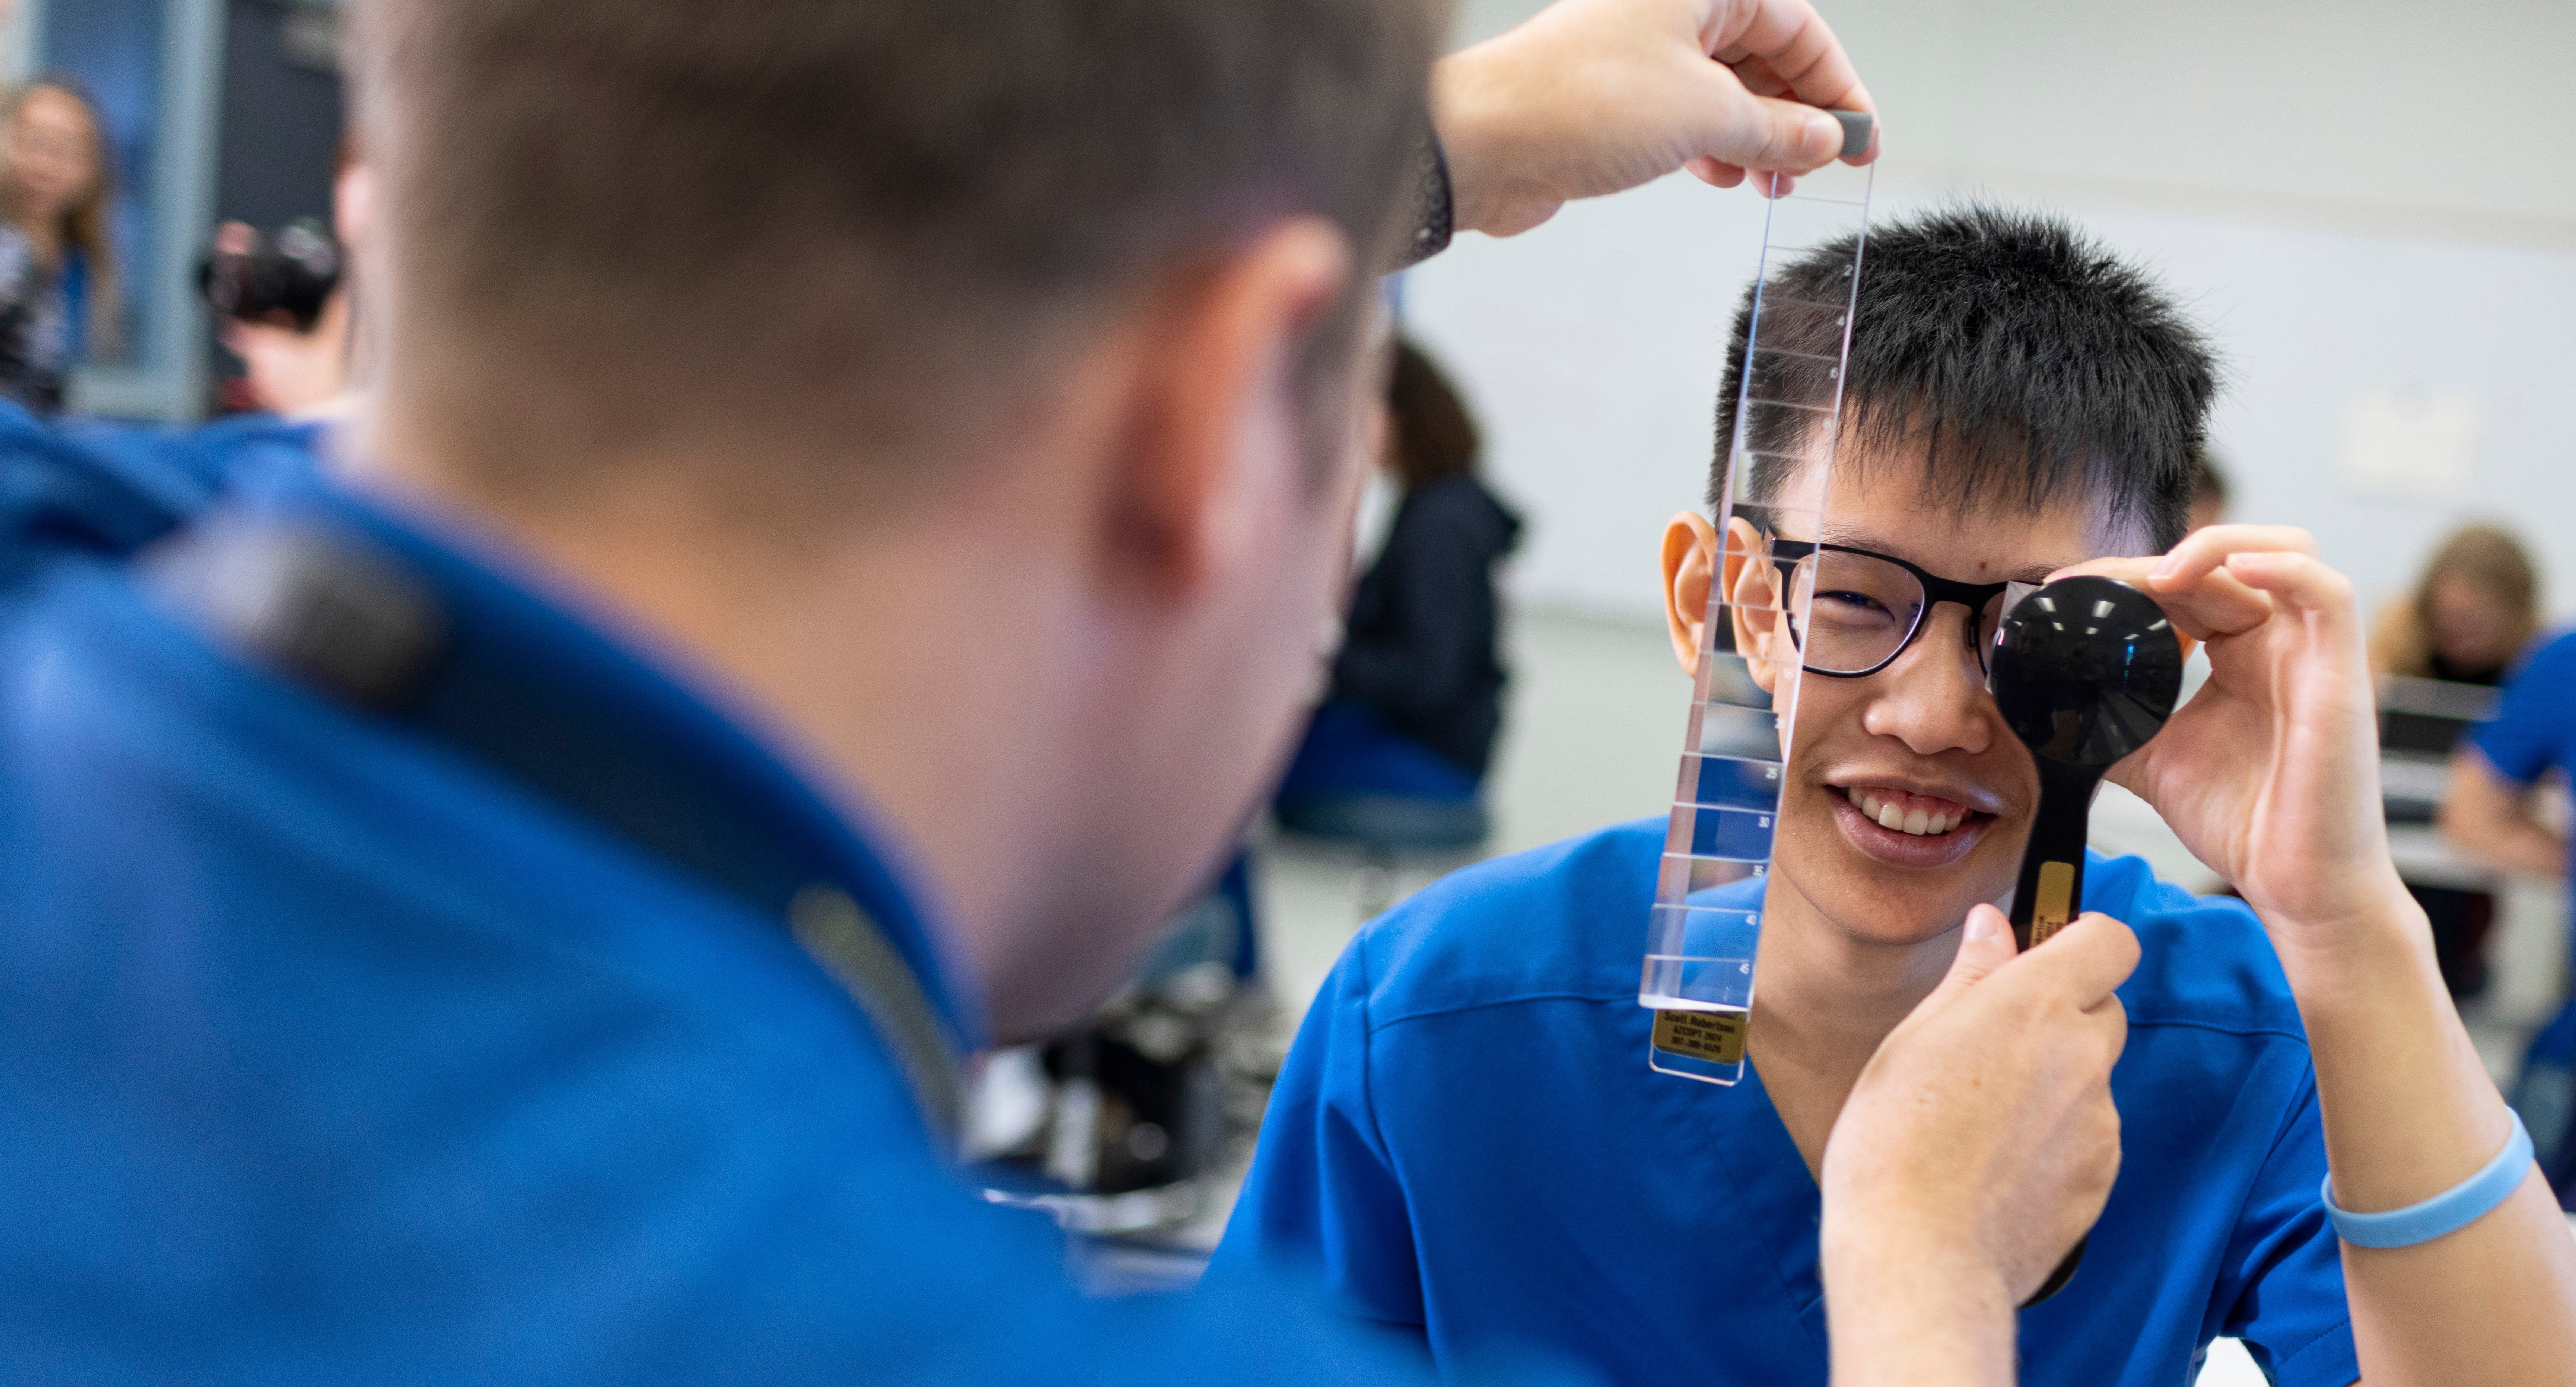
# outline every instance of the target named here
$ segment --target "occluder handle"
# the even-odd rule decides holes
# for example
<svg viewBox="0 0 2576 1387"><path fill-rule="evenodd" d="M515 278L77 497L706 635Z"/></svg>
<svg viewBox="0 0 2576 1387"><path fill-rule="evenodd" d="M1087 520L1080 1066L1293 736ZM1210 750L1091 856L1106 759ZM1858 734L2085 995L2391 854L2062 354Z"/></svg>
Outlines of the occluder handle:
<svg viewBox="0 0 2576 1387"><path fill-rule="evenodd" d="M2021 867L2009 919L2019 948L2026 950L2072 922L2080 914L2091 794L2099 778L2040 761L2043 791Z"/></svg>

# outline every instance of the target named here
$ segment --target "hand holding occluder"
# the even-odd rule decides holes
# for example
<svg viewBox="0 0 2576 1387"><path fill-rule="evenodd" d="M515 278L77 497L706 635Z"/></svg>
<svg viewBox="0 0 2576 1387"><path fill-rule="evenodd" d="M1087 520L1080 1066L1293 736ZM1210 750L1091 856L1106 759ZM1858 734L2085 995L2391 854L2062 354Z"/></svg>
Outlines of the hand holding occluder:
<svg viewBox="0 0 2576 1387"><path fill-rule="evenodd" d="M1860 1077L1828 1141L1823 1167L1822 1249L1836 1381L2009 1382L2012 1369L2014 1308L2030 1297L2100 1214L2119 1167L2119 1121L2107 1081L2126 1040L2125 1014L2115 992L2139 960L2139 944L2124 924L2103 915L2087 914L2038 947L2018 956L2003 914L1983 904L1971 912L1951 974L1886 1040Z"/></svg>

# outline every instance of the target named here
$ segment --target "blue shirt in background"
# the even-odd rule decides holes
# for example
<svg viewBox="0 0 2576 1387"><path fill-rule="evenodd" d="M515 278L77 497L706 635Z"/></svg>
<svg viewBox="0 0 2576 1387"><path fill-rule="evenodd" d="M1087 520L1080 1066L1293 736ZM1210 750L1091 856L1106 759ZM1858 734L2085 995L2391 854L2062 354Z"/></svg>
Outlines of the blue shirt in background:
<svg viewBox="0 0 2576 1387"><path fill-rule="evenodd" d="M1306 1262L1365 1317L1421 1337L1441 1360L1507 1343L1565 1356L1622 1383L1781 1387L1829 1380L1817 1241L1820 1192L1753 1072L1731 1089L1653 1073L1646 1066L1651 1017L1635 996L1665 823L1654 819L1486 864L1442 881L1362 931L1321 989L1276 1088L1254 1166L1210 1280L1287 1258ZM2130 923L2145 955L2121 993L2131 1028L2112 1086L2123 1121L2123 1168L2078 1274L2064 1293L2022 1315L2022 1382L2076 1387L2180 1387L2213 1337L2238 1336L2281 1385L2345 1387L2358 1377L2337 1248L2318 1201L2326 1165L2310 1060L2294 1003L2260 925L2239 901L2198 899L2157 881L2138 858L2090 864L2083 905Z"/></svg>
<svg viewBox="0 0 2576 1387"><path fill-rule="evenodd" d="M2494 719L2471 732L2470 743L2497 772L2516 785L2528 788L2550 772L2576 768L2576 633L2546 643L2526 658L2504 687ZM2570 1001L2531 1038L2513 1087L2512 1102L2533 1137L2540 1162L2564 1206L2576 1207L2576 1001Z"/></svg>
<svg viewBox="0 0 2576 1387"><path fill-rule="evenodd" d="M2515 784L2528 787L2553 770L2565 770L2576 765L2576 632L2545 643L2530 655L2510 677L2501 694L2494 719L2473 729L2470 741L2496 771Z"/></svg>
<svg viewBox="0 0 2576 1387"><path fill-rule="evenodd" d="M449 745L305 691L229 654L119 568L67 563L0 625L0 1227L0 1374L18 1383L829 1383L1242 1383L1420 1381L1418 1357L1279 1287L1104 1304L1067 1288L1061 1239L1038 1217L984 1205L936 1154L898 1065L866 1017L776 921ZM910 965L955 1042L977 1044L983 1025L900 861L717 707L629 646L455 543L308 479L280 485L256 508L359 538L435 591L459 657L505 663L628 759L602 768L653 794L656 766L691 765L765 829L812 844Z"/></svg>

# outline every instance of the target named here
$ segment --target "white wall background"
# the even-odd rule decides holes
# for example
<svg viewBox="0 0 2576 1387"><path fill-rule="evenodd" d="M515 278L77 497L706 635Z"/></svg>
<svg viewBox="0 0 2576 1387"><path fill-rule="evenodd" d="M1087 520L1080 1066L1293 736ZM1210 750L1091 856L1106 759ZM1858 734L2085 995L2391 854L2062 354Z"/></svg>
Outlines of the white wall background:
<svg viewBox="0 0 2576 1387"><path fill-rule="evenodd" d="M1881 103L1888 131L1877 191L1883 217L1966 193L2055 208L2162 275L2227 354L2231 384L2214 425L2237 491L2236 519L2306 525L2373 602L2403 591L2440 535L2467 517L2503 519L2523 532L2545 565L2554 610L2576 611L2576 92L2576 5L2474 0L2435 9L2356 0L2187 0L2152 6L2090 0L1820 0ZM1494 477L1536 521L1514 579L1526 601L1614 614L1653 615L1655 538L1671 512L1696 503L1708 462L1723 329L1760 241L1759 200L1677 178L1619 198L1574 206L1541 230L1505 243L1472 237L1410 278L1409 326L1456 369L1490 430ZM2454 495L2408 498L2349 487L2336 466L2344 409L2357 393L2386 390L2467 396L2479 413L2474 472ZM1535 0L1480 0L1461 16L1465 38L1496 32L1539 8Z"/></svg>

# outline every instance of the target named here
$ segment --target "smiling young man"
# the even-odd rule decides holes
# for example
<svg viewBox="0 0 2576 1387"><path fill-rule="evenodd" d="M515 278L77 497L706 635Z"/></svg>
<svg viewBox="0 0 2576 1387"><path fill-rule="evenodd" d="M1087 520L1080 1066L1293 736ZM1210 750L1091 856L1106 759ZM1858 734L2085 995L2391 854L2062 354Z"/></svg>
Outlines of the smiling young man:
<svg viewBox="0 0 2576 1387"><path fill-rule="evenodd" d="M2037 772L1984 689L1984 656L2006 584L2084 566L2147 588L2213 655L2212 685L2118 776L2158 805L2192 849L2242 887L2247 901L2193 899L2130 858L2090 864L2083 906L2135 929L2144 961L2121 993L2132 1029L2113 1081L2125 1145L2121 1174L2071 1285L2020 1317L2024 1382L2169 1386L2186 1381L2211 1338L2237 1335L2282 1385L2561 1381L2576 1320L2576 1252L2446 1003L2421 923L2390 866L2372 773L2368 688L2349 591L2292 531L2211 529L2156 562L2182 538L2216 370L2198 335L2153 283L2057 221L1969 207L1874 234L1858 299L1841 442L1828 486L1813 437L1748 438L1748 448L1795 458L1748 483L1785 532L1821 509L1823 532L1765 533L1740 518L1730 545L1698 514L1675 519L1660 553L1675 653L1694 672L1713 581L1737 602L1733 649L1805 666L1770 878L1724 889L1767 906L1745 1080L1723 1088L1650 1073L1637 976L1665 821L1626 825L1454 876L1361 933L1325 986L1284 1072L1218 1271L1260 1256L1306 1258L1360 1315L1419 1334L1442 1359L1512 1341L1574 1356L1616 1381L1783 1385L1826 1380L1828 1329L1818 1282L1818 1184L1829 1134L1868 1056L1970 941L1999 930L2037 802ZM2318 1194L2330 1156L2343 1208L2388 1211L2433 1197L2492 1165L2485 1215L2439 1238L2388 1250L2341 1247ZM1815 280L1849 263L1848 244L1785 269L1774 299L1832 299ZM1817 608L1803 631L1745 619L1812 572ZM1832 355L1837 329L1767 320L1765 344ZM1746 341L1741 317L1723 400L1735 401Z"/></svg>

